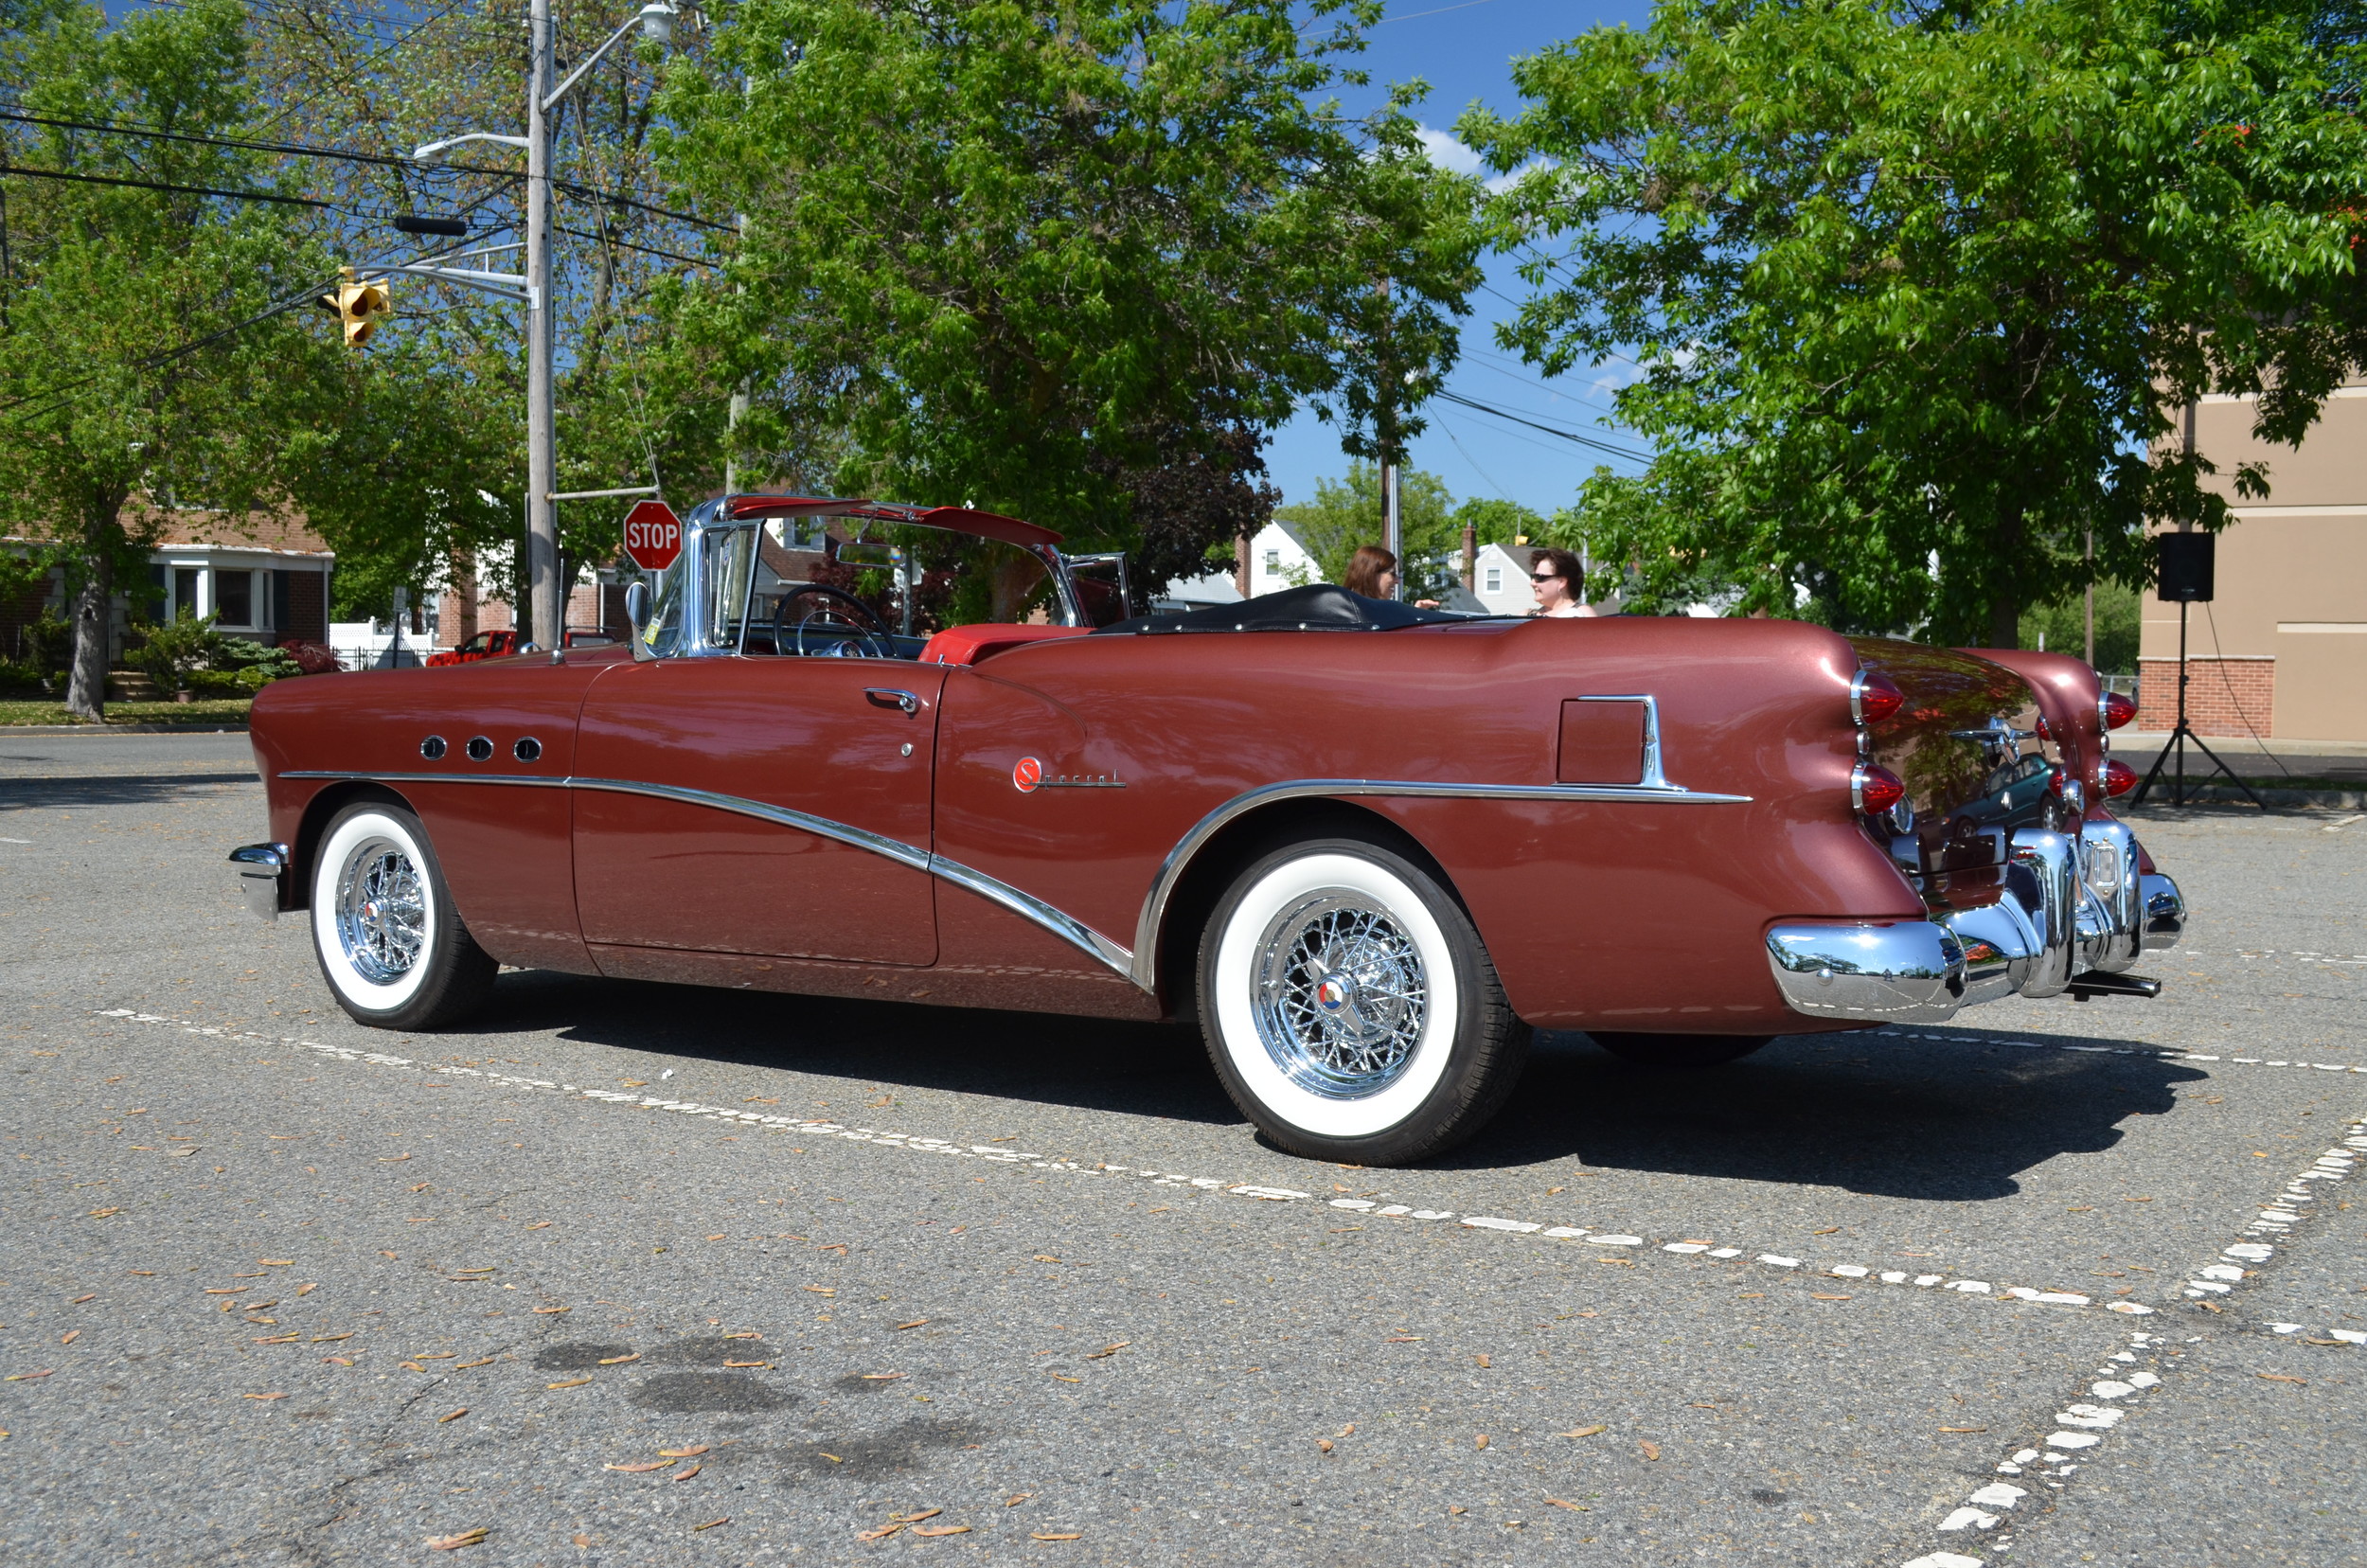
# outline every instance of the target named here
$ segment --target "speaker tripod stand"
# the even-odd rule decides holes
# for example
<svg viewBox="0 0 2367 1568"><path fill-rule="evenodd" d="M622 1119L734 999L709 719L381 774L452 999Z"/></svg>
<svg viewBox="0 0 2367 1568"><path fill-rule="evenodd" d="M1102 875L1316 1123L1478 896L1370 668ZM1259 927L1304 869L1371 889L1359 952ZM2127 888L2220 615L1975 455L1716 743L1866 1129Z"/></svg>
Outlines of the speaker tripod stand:
<svg viewBox="0 0 2367 1568"><path fill-rule="evenodd" d="M2172 805L2183 808L2187 803L2185 746L2189 741L2254 805L2265 811L2267 807L2246 783L2191 729L2186 715L2186 689L2188 681L2187 640L2189 603L2180 600L2180 633L2175 726L2162 752L2130 798L2131 805L2142 804L2164 768L2176 755Z"/></svg>

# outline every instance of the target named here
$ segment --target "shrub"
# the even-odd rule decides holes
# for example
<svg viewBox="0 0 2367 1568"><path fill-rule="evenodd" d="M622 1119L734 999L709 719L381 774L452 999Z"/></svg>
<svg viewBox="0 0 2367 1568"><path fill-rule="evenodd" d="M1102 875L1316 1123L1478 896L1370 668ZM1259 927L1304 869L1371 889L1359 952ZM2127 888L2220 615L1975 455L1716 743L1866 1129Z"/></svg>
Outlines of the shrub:
<svg viewBox="0 0 2367 1568"><path fill-rule="evenodd" d="M189 671L186 677L187 687L195 697L238 699L249 696L255 688L246 682L244 671L229 671L201 668Z"/></svg>
<svg viewBox="0 0 2367 1568"><path fill-rule="evenodd" d="M303 674L311 675L341 671L344 668L331 648L321 643L291 638L282 642L278 648L293 658Z"/></svg>
<svg viewBox="0 0 2367 1568"><path fill-rule="evenodd" d="M35 698L47 695L43 673L32 661L15 661L0 660L0 697L15 697Z"/></svg>
<svg viewBox="0 0 2367 1568"><path fill-rule="evenodd" d="M21 651L25 667L29 668L35 681L45 691L52 691L55 679L65 672L71 662L73 643L72 623L56 610L44 608L39 615L21 630Z"/></svg>
<svg viewBox="0 0 2367 1568"><path fill-rule="evenodd" d="M295 676L306 672L296 658L283 648L267 646L251 640L226 637L222 639L214 661L215 670L236 673L243 690L255 690L273 680Z"/></svg>
<svg viewBox="0 0 2367 1568"><path fill-rule="evenodd" d="M169 623L146 628L141 646L127 652L127 662L149 674L165 692L192 689L191 674L210 668L215 662L218 648L224 640L214 629L214 616L200 618L184 615Z"/></svg>

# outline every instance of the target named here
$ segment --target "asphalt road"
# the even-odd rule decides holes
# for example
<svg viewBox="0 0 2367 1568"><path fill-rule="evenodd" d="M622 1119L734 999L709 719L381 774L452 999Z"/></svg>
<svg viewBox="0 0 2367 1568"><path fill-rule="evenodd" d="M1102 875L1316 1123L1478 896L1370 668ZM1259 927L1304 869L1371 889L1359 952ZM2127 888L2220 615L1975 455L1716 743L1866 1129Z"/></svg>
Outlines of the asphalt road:
<svg viewBox="0 0 2367 1568"><path fill-rule="evenodd" d="M9 1179L0 1185L0 1550L11 1563L443 1561L429 1542L486 1531L461 1561L556 1565L854 1561L881 1553L1041 1563L1530 1564L2337 1564L2367 1560L2358 1388L2367 1378L2367 1238L2341 1179L2367 1140L2367 822L2212 809L2143 814L2139 830L2201 912L2157 1003L2005 1003L1959 1015L1961 1026L1789 1040L1714 1073L1641 1074L1572 1036L1546 1040L1510 1113L1451 1159L1403 1172L1308 1164L1262 1146L1222 1097L1193 1034L1168 1029L509 973L470 1033L407 1038L357 1028L327 998L302 922L247 918L221 861L264 827L241 737L0 739L0 1128Z"/></svg>

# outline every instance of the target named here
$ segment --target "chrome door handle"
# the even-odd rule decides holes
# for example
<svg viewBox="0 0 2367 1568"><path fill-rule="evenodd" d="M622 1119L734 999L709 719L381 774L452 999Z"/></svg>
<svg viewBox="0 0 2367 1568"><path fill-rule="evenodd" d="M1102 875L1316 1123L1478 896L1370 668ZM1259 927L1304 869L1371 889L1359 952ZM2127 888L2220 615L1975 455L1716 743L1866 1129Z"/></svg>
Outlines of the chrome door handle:
<svg viewBox="0 0 2367 1568"><path fill-rule="evenodd" d="M890 688L865 688L864 694L868 702L877 706L899 709L907 715L917 714L921 705L921 699L914 692Z"/></svg>

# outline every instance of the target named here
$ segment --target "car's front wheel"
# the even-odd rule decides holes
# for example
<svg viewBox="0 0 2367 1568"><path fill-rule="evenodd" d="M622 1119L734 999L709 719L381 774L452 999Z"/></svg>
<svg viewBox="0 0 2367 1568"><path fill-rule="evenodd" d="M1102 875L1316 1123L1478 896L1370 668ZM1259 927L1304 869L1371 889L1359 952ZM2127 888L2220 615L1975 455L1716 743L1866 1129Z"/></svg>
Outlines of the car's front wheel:
<svg viewBox="0 0 2367 1568"><path fill-rule="evenodd" d="M347 807L330 822L313 860L311 897L311 926L318 961L342 1007L359 1023L387 1029L426 1029L454 1022L486 1000L499 965L472 940L454 907L428 840L416 815L400 806L371 800Z"/></svg>
<svg viewBox="0 0 2367 1568"><path fill-rule="evenodd" d="M1200 971L1201 1013L1214 1064L1236 1104L1272 1141L1301 1156L1368 1165L1401 1165L1443 1150L1470 1137L1498 1112L1519 1078L1531 1032L1511 1011L1477 932L1463 910L1429 872L1384 843L1350 836L1290 844L1264 855L1239 875L1215 910L1202 937Z"/></svg>

